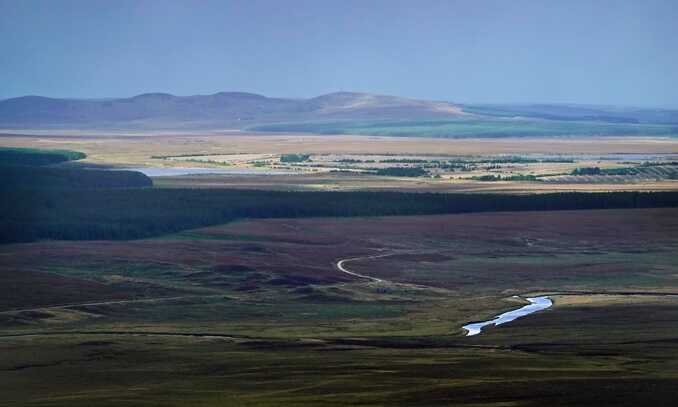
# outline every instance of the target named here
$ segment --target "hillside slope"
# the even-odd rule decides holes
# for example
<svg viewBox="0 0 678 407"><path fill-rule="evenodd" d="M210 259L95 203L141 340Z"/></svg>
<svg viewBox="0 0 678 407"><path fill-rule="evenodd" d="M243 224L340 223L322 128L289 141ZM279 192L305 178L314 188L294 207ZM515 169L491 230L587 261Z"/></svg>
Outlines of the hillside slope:
<svg viewBox="0 0 678 407"><path fill-rule="evenodd" d="M179 96L163 93L149 93L128 98L95 100L50 98L38 96L26 96L0 101L0 128L42 127L99 128L207 128L230 127L238 128L256 123L334 119L369 118L373 119L420 118L449 118L464 115L459 106L450 103L418 100L390 96L348 92L333 93L309 99L272 98L251 93L233 92L222 92L209 95Z"/></svg>

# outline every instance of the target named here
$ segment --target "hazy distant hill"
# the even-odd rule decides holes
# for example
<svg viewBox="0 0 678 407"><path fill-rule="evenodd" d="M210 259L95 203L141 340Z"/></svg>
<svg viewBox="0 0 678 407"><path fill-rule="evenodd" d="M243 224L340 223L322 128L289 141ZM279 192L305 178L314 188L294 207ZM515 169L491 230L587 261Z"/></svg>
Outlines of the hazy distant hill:
<svg viewBox="0 0 678 407"><path fill-rule="evenodd" d="M419 100L390 96L350 92L339 92L324 95L303 101L303 106L309 112L326 117L349 117L394 119L441 116L464 116L460 106L446 102L442 102Z"/></svg>
<svg viewBox="0 0 678 407"><path fill-rule="evenodd" d="M563 121L592 121L614 123L676 124L678 124L678 110L654 108L643 108L587 105L561 104L488 104L484 105L463 105L464 111L486 116L505 117L524 117Z"/></svg>
<svg viewBox="0 0 678 407"><path fill-rule="evenodd" d="M222 92L211 95L178 96L162 93L150 93L128 98L97 100L69 99L60 99L35 96L26 96L0 101L0 128L44 127L107 128L159 128L244 127L256 123L358 118L367 119L434 118L448 118L463 115L459 106L450 103L418 100L389 96L346 92L334 93L308 99L271 98L256 94L236 92Z"/></svg>
<svg viewBox="0 0 678 407"><path fill-rule="evenodd" d="M42 128L85 129L136 129L140 130L173 129L243 129L261 131L304 132L330 134L353 134L399 136L459 137L539 136L588 136L593 135L678 136L678 110L575 105L535 104L513 105L463 105L439 101L418 100L393 96L351 92L336 92L308 99L273 98L251 93L235 92L221 92L210 95L180 96L163 93L148 93L129 98L109 99L60 99L35 96L26 96L0 101L0 129Z"/></svg>

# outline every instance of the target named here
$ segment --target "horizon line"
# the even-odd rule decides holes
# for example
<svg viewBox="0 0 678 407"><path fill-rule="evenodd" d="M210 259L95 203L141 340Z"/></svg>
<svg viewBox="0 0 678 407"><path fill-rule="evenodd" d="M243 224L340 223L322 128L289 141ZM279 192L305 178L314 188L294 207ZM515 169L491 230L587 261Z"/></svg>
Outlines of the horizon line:
<svg viewBox="0 0 678 407"><path fill-rule="evenodd" d="M26 94L15 96L0 98L0 103L14 99L28 98L33 97L60 100L85 101L100 101L126 99L149 95L164 95L181 98L189 97L212 96L220 94L242 94L259 96L271 99L306 100L336 94L355 94L392 97L423 101L451 103L458 105L511 106L524 106L547 105L589 107L608 107L654 109L673 110L678 110L678 106L658 105L648 105L642 104L638 105L623 103L618 104L581 102L553 101L510 102L502 101L455 101L451 99L426 98L422 97L397 95L386 93L377 93L373 92L340 90L324 93L314 96L300 97L278 96L270 96L266 94L243 90L223 90L212 93L176 94L167 92L157 91L144 92L127 96L81 97L48 96L39 94Z"/></svg>

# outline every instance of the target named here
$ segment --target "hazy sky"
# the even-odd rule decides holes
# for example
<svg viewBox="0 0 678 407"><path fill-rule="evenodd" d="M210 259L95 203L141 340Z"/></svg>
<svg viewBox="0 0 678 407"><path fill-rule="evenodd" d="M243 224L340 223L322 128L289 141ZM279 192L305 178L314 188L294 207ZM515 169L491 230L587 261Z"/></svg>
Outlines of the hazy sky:
<svg viewBox="0 0 678 407"><path fill-rule="evenodd" d="M340 90L360 91L464 102L560 102L678 107L678 0L603 0L405 1L391 0L165 1L60 1L0 0L0 98L31 94L59 97L90 97L125 96L158 91L182 95L211 93L227 90L249 91L274 96L307 97Z"/></svg>

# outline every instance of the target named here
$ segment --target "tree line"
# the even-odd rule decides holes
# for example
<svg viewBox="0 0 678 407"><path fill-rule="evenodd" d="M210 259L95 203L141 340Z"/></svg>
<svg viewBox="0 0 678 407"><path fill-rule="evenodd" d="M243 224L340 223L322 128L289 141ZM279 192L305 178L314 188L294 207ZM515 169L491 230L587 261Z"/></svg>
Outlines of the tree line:
<svg viewBox="0 0 678 407"><path fill-rule="evenodd" d="M284 218L413 215L440 214L498 211L536 211L621 208L678 207L678 192L616 192L594 193L557 193L526 195L377 192L294 192L212 189L160 189L152 188L130 189L36 189L0 187L0 243L47 239L84 240L97 239L133 239L151 237L193 228L224 223L241 218Z"/></svg>
<svg viewBox="0 0 678 407"><path fill-rule="evenodd" d="M47 150L28 148L20 148L0 147L0 162L4 165L16 165L39 166L55 164L67 161L77 160L86 158L85 153L67 150Z"/></svg>
<svg viewBox="0 0 678 407"><path fill-rule="evenodd" d="M128 188L149 187L153 185L152 180L141 172L121 170L99 170L72 168L65 168L22 166L14 166L0 165L0 184L4 189L25 188L63 188L84 189L107 188Z"/></svg>

